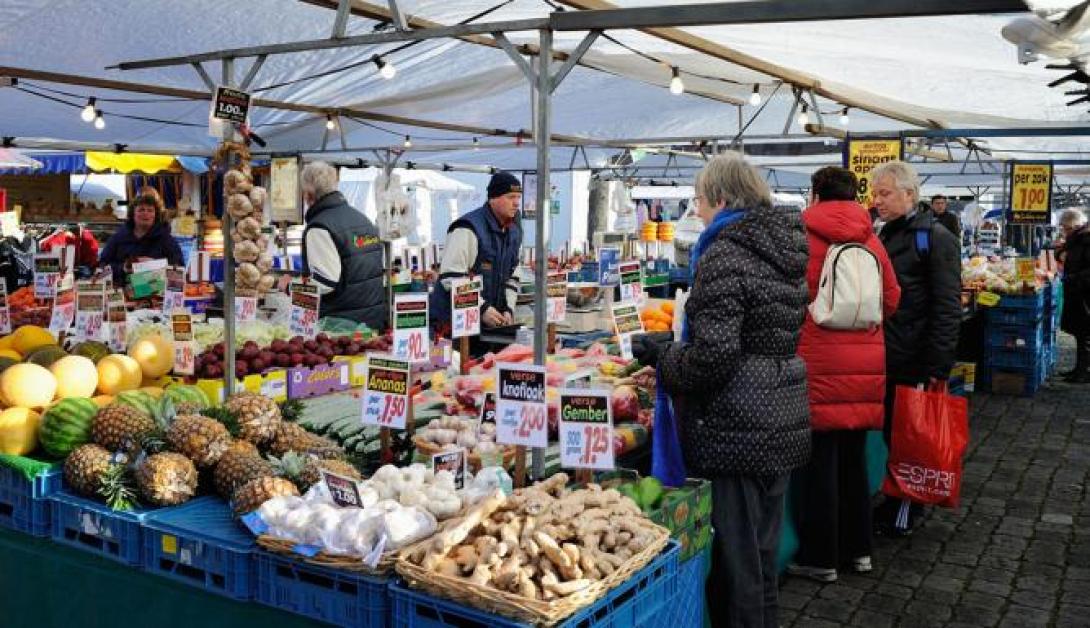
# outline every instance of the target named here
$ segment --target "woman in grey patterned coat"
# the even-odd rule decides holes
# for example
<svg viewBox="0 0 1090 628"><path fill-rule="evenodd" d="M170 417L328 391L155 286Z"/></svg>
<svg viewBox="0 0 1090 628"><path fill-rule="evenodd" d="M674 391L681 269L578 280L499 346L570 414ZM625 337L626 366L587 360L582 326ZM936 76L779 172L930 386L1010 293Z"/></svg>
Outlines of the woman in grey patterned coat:
<svg viewBox="0 0 1090 628"><path fill-rule="evenodd" d="M713 523L716 533L707 596L714 626L773 628L777 625L777 556L785 492L790 471L807 463L810 445L810 424L805 365L796 352L808 296L805 275L809 252L799 214L773 208L768 187L757 171L738 156L722 156L713 159L696 178L697 208L707 227L693 253L694 282L685 311L685 330L682 342L669 342L657 335L635 338L633 352L644 364L657 364L661 384L671 398L688 474L709 478L713 485Z"/></svg>

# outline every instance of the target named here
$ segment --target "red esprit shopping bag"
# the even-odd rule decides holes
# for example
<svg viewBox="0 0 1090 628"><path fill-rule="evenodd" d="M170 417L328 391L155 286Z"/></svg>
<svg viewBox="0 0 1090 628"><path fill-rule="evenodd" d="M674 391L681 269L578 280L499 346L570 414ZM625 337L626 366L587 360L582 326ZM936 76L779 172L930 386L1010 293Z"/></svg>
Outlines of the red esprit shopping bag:
<svg viewBox="0 0 1090 628"><path fill-rule="evenodd" d="M952 508L957 506L961 484L962 458L969 439L967 399L948 395L945 382L926 390L903 386L896 387L890 452L888 462L888 473L882 485L882 491L891 497L910 500L917 503L944 506Z"/></svg>

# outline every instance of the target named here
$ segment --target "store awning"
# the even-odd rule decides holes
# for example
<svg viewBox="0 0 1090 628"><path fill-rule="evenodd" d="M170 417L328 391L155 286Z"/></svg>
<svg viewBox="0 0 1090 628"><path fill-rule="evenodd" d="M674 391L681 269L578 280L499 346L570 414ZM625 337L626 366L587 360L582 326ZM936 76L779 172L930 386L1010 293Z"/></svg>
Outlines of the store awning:
<svg viewBox="0 0 1090 628"><path fill-rule="evenodd" d="M85 157L88 169L95 172L113 172L126 174L135 172L147 174L154 174L162 172L179 172L180 168L175 157L170 155L155 155L131 153L119 153L95 152L87 151Z"/></svg>
<svg viewBox="0 0 1090 628"><path fill-rule="evenodd" d="M31 170L23 168L15 168L5 165L0 168L0 175L13 174L34 174L38 175L55 174L81 174L87 171L83 153L31 153L32 158L42 166Z"/></svg>

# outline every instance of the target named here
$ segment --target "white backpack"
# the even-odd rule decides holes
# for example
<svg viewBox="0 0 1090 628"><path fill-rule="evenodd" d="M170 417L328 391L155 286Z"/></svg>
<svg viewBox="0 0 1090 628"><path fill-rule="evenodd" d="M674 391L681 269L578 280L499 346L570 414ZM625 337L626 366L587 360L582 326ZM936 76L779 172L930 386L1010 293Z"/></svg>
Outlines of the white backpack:
<svg viewBox="0 0 1090 628"><path fill-rule="evenodd" d="M856 243L830 245L825 258L816 297L808 308L814 322L825 328L844 330L873 329L882 323L882 277L879 259L863 245Z"/></svg>

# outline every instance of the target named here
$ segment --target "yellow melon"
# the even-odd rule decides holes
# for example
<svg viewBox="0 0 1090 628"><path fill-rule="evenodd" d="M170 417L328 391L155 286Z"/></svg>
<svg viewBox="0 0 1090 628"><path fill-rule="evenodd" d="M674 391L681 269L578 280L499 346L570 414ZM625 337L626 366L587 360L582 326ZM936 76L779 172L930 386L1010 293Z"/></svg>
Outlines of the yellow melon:
<svg viewBox="0 0 1090 628"><path fill-rule="evenodd" d="M115 401L115 397L111 395L107 395L103 394L92 397L91 399L99 408L103 408L110 405Z"/></svg>
<svg viewBox="0 0 1090 628"><path fill-rule="evenodd" d="M142 373L139 363L131 357L121 354L112 354L99 361L97 365L98 379L98 390L100 394L114 395L127 390L134 390L140 386Z"/></svg>
<svg viewBox="0 0 1090 628"><path fill-rule="evenodd" d="M31 325L25 325L18 328L13 335L12 348L22 355L26 355L35 349L43 346L56 344L56 340L52 333L42 327Z"/></svg>
<svg viewBox="0 0 1090 628"><path fill-rule="evenodd" d="M28 408L20 407L13 407L0 412L0 453L21 456L31 453L38 445L37 433L41 414Z"/></svg>
<svg viewBox="0 0 1090 628"><path fill-rule="evenodd" d="M93 396L98 386L99 375L94 362L85 357L72 355L59 359L51 365L50 370L57 380L57 398L82 397L89 397Z"/></svg>
<svg viewBox="0 0 1090 628"><path fill-rule="evenodd" d="M7 348L5 349L0 349L0 357L7 357L13 359L17 361L22 361L23 356L13 349Z"/></svg>
<svg viewBox="0 0 1090 628"><path fill-rule="evenodd" d="M6 405L30 408L37 408L46 406L53 400L57 387L57 381L50 371L38 365L30 363L23 363L11 366L0 375L0 393Z"/></svg>
<svg viewBox="0 0 1090 628"><path fill-rule="evenodd" d="M174 361L174 344L157 334L143 338L135 343L129 348L128 355L139 363L144 377L151 379L157 379L167 374L172 369Z"/></svg>
<svg viewBox="0 0 1090 628"><path fill-rule="evenodd" d="M14 339L14 335L10 334L8 335L0 336L0 349L8 350L13 348Z"/></svg>

